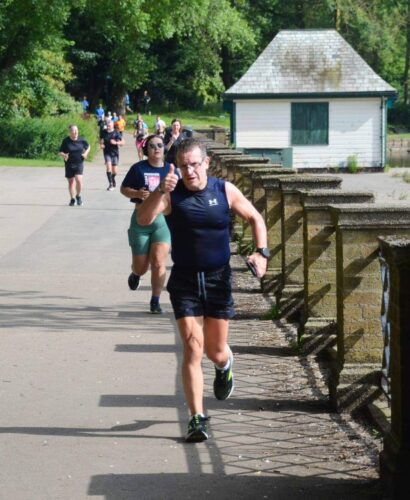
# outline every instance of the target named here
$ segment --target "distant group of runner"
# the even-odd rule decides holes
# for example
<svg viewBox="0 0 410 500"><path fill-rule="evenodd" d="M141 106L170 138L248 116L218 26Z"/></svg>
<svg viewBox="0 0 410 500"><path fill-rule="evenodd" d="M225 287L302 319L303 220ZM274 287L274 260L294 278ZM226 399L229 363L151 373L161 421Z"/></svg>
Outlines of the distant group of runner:
<svg viewBox="0 0 410 500"><path fill-rule="evenodd" d="M173 264L167 287L183 345L183 357L182 376L185 395L190 411L190 417L185 438L186 442L199 442L209 438L208 420L203 403L203 383L202 361L204 354L215 364L214 395L219 400L225 400L231 395L234 387L233 368L233 354L227 342L228 338L229 320L234 314L231 284L230 251L230 215L231 211L251 225L256 250L247 258L259 278L266 273L268 255L266 226L262 217L240 191L230 182L208 176L209 159L203 142L186 134L179 119L174 119L168 129L159 115L155 121L155 133L151 134L139 112L133 124L138 161L130 167L121 184L120 192L135 205L128 231L128 239L132 254L131 273L128 277L128 285L131 290L137 290L142 276L151 268L151 286L150 313L161 314L160 296L166 280L166 260L170 250ZM90 150L89 144L78 135L78 126L70 125L69 136L62 141L60 153L64 160L70 195L69 206L82 205L81 191L84 162ZM115 190L119 159L119 148L125 144L123 136L125 125L115 126L124 117L106 113L100 105L96 112L100 131L100 146L103 151L109 191Z"/></svg>
<svg viewBox="0 0 410 500"><path fill-rule="evenodd" d="M168 129L164 120L158 115L154 124L155 130L154 134L149 135L149 129L141 113L137 113L133 126L133 133L139 161L131 166L121 185L121 193L135 204L135 214L132 215L128 232L129 243L132 253L132 271L128 279L130 290L138 289L140 278L151 268L152 297L150 303L150 311L155 314L162 313L160 302L160 295L165 282L165 262L170 249L171 239L167 225L163 216L159 216L155 222L148 227L142 227L137 223L136 214L137 208L148 195L156 189L161 181L168 173L170 164L175 165L177 147L187 136L179 119L175 118ZM101 103L94 112L99 129L99 145L102 150L108 183L107 192L116 190L120 149L125 143L123 135L126 125L123 115L105 111ZM67 179L70 196L69 206L83 205L82 195L84 162L90 152L90 146L85 139L79 137L77 125L69 125L69 136L62 141L59 154L63 157L65 164L65 175ZM82 102L84 112L88 110L88 102L85 96Z"/></svg>

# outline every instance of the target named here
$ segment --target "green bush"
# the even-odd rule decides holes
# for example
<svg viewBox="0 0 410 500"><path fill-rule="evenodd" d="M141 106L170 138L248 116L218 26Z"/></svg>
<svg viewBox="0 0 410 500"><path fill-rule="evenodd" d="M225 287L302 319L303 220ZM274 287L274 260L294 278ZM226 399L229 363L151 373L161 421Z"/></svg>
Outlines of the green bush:
<svg viewBox="0 0 410 500"><path fill-rule="evenodd" d="M357 173L359 168L358 163L357 157L356 155L352 155L347 157L347 168L350 173Z"/></svg>
<svg viewBox="0 0 410 500"><path fill-rule="evenodd" d="M68 128L70 124L76 124L79 129L79 134L89 142L91 149L89 158L91 159L95 153L98 140L98 129L94 119L85 120L74 114L67 114L56 117L40 118L20 118L12 120L0 120L0 135L2 139L0 142L0 156L34 159L43 159L54 160L59 158L58 153L61 142L68 134Z"/></svg>

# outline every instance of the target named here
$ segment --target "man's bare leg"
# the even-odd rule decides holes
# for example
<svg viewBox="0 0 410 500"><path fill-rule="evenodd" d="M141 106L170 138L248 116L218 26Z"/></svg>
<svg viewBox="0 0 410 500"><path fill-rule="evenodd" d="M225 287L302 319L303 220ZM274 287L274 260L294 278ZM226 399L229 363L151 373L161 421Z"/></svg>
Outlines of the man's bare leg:
<svg viewBox="0 0 410 500"><path fill-rule="evenodd" d="M229 328L229 320L225 319L220 319L209 317L204 319L204 326L205 352L208 358L219 368L224 368L229 360L231 355L231 351L227 343Z"/></svg>
<svg viewBox="0 0 410 500"><path fill-rule="evenodd" d="M203 414L203 379L202 364L204 342L203 329L203 316L199 317L185 317L177 320L178 327L183 344L183 354L182 377L184 392L188 406L192 415L198 414Z"/></svg>
<svg viewBox="0 0 410 500"><path fill-rule="evenodd" d="M233 357L231 350L227 343L229 327L229 320L225 319L219 319L209 317L205 319L204 331L205 343L205 351L208 358L215 364L215 377L213 386L215 397L219 400L225 400L231 395L234 388L234 380L232 367Z"/></svg>

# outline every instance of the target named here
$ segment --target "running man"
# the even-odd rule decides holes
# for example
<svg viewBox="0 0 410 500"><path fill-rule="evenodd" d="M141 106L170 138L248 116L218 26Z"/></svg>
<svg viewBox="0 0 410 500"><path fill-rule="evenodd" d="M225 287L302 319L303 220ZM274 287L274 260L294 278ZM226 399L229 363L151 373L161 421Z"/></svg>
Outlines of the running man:
<svg viewBox="0 0 410 500"><path fill-rule="evenodd" d="M128 279L129 288L134 291L139 287L140 279L151 266L151 279L152 295L150 303L150 312L154 314L162 314L162 309L159 301L166 277L166 259L169 252L171 237L164 216L160 214L147 226L142 226L137 223L137 213L143 201L157 188L160 183L170 171L170 165L164 162L164 145L162 136L152 135L145 140L144 153L148 159L140 161L131 166L121 185L121 193L135 203L135 210L132 215L128 234L129 242L132 252L132 271Z"/></svg>
<svg viewBox="0 0 410 500"><path fill-rule="evenodd" d="M180 142L177 153L177 164L183 177L179 180L172 165L169 173L154 192L146 199L139 209L137 219L140 225L149 225L161 212L165 215L171 233L172 259L174 263L167 286L183 345L184 355L182 370L183 385L191 416L186 437L186 442L199 442L208 438L207 421L203 404L203 374L201 365L204 352L215 365L214 393L217 400L226 400L234 389L233 366L233 354L227 342L228 338L229 320L234 314L231 284L229 223L231 210L251 225L256 249L247 259L255 268L257 277L261 277L266 273L268 255L266 226L262 217L240 191L232 183L206 175L209 163L204 144L196 139L190 138Z"/></svg>
<svg viewBox="0 0 410 500"><path fill-rule="evenodd" d="M73 206L77 203L80 207L83 203L81 195L83 182L84 161L87 157L90 151L90 146L86 140L78 136L78 127L74 124L69 126L69 136L64 139L60 147L59 155L64 159L65 169L65 176L68 181L68 187L70 195L70 199L69 206Z"/></svg>
<svg viewBox="0 0 410 500"><path fill-rule="evenodd" d="M109 185L107 189L109 191L113 191L116 186L116 180L115 178L118 172L119 156L119 147L125 144L122 134L114 129L114 124L112 120L107 121L107 129L100 132L100 148L103 149L106 170L106 174L108 179Z"/></svg>

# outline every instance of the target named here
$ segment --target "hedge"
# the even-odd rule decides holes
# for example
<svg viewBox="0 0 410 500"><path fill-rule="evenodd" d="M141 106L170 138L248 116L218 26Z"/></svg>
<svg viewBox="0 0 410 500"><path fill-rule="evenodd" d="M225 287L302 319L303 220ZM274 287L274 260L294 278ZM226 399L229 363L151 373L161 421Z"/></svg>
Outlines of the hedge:
<svg viewBox="0 0 410 500"><path fill-rule="evenodd" d="M89 158L90 159L95 155L98 138L98 128L96 122L93 118L85 120L77 115L71 115L67 114L56 117L40 118L20 118L12 120L0 120L0 156L34 159L43 159L54 160L59 159L58 152L62 141L69 133L68 128L70 124L76 124L79 129L79 135L87 140L91 147Z"/></svg>

